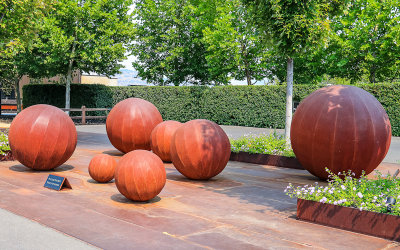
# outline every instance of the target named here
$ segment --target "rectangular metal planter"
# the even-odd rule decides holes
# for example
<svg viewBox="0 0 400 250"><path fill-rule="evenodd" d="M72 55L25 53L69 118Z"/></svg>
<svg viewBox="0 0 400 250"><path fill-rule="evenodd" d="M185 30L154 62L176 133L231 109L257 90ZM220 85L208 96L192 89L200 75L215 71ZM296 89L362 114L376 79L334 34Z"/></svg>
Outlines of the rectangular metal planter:
<svg viewBox="0 0 400 250"><path fill-rule="evenodd" d="M355 232L366 234L391 240L400 241L400 217L392 215L366 211L361 211L358 209L346 207L306 200L298 199L297 202L297 218L303 220L338 228Z"/></svg>
<svg viewBox="0 0 400 250"><path fill-rule="evenodd" d="M296 158L276 155L262 154L252 154L245 152L240 152L236 153L232 152L230 158L231 161L235 161L251 163L265 165L269 165L273 166L289 168L298 169L304 169L301 165Z"/></svg>

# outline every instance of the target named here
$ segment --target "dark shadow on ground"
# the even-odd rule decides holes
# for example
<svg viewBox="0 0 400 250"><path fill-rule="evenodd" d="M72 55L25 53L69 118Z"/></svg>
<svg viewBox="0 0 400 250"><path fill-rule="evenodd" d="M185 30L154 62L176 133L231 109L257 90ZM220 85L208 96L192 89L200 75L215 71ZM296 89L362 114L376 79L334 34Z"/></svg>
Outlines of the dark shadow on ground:
<svg viewBox="0 0 400 250"><path fill-rule="evenodd" d="M113 195L112 194L111 198L113 201L125 204L137 204L135 205L150 204L155 203L160 201L162 199L158 196L148 201L142 201L144 202L138 201L134 201L130 200L121 194L118 193Z"/></svg>
<svg viewBox="0 0 400 250"><path fill-rule="evenodd" d="M25 166L21 164L17 165L15 165L8 168L11 170L17 172L28 172L26 173L32 172L30 173L39 172L50 172L48 173L57 172L63 172L68 171L74 169L74 166L69 165L65 164L55 168L56 169L48 170L34 170Z"/></svg>
<svg viewBox="0 0 400 250"><path fill-rule="evenodd" d="M101 183L96 181L93 179L88 179L87 182L93 184L104 184L102 185L106 184L113 183L116 181L114 179L110 181L105 183Z"/></svg>
<svg viewBox="0 0 400 250"><path fill-rule="evenodd" d="M108 151L104 151L101 153L106 154L112 156L122 156L125 154L117 150L106 150Z"/></svg>

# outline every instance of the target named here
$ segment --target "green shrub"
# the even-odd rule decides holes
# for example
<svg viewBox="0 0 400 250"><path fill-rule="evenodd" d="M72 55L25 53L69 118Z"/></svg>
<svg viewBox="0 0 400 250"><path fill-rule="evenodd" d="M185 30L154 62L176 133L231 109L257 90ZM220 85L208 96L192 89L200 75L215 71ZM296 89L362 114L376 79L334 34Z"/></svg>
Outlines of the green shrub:
<svg viewBox="0 0 400 250"><path fill-rule="evenodd" d="M4 155L3 156L7 154L7 152L11 150L9 144L8 135L6 133L0 132L0 155Z"/></svg>
<svg viewBox="0 0 400 250"><path fill-rule="evenodd" d="M237 139L230 139L231 147L231 152L243 152L263 154L279 155L291 157L295 157L292 149L286 147L286 142L283 135L279 135L275 133L270 134L264 134L254 135L252 134L243 136Z"/></svg>
<svg viewBox="0 0 400 250"><path fill-rule="evenodd" d="M113 97L111 89L105 85L97 84L71 84L71 108L80 108L85 105L88 108L99 108L112 107L113 103ZM57 84L30 84L23 87L23 107L28 107L37 104L49 104L61 108L65 108L65 85ZM104 111L97 111L95 112L87 112L87 115L104 115ZM81 115L77 112L72 112L71 115Z"/></svg>
<svg viewBox="0 0 400 250"><path fill-rule="evenodd" d="M285 122L286 87L282 85L274 86L217 86L212 88L201 86L183 86L179 87L165 86L145 86L111 87L99 85L72 84L71 89L71 107L79 108L83 105L89 108L100 108L111 107L122 100L131 97L142 98L151 102L157 107L165 120L176 120L182 122L199 118L208 119L222 125L230 125L275 128L284 128ZM382 104L389 116L392 126L392 132L394 136L400 136L400 83L384 84L363 84L358 86L373 94ZM23 102L24 108L39 103L45 103L64 108L65 98L65 85L30 84L23 87L24 98ZM295 85L293 96L294 102L299 102L323 85Z"/></svg>

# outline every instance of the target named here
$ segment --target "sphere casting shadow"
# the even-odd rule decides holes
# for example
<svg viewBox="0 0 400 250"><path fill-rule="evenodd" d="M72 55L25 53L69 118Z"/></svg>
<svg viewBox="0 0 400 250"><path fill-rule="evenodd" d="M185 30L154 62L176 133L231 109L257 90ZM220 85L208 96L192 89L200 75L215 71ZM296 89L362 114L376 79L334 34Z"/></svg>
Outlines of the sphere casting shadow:
<svg viewBox="0 0 400 250"><path fill-rule="evenodd" d="M113 107L108 116L106 122L106 127L107 135L112 145L117 149L125 153L138 149L149 150L151 149L150 144L150 135L152 131L157 125L163 121L160 113L156 107L151 103L145 100L138 98L128 98L118 103Z"/></svg>
<svg viewBox="0 0 400 250"><path fill-rule="evenodd" d="M119 192L129 199L137 201L144 201L152 199L159 194L165 185L166 181L166 171L163 162L158 156L151 152L144 150L135 150L124 155L118 163L115 173L115 183Z"/></svg>
<svg viewBox="0 0 400 250"><path fill-rule="evenodd" d="M329 178L325 168L335 173L351 170L358 178L364 170L367 175L374 170L383 160L389 149L391 138L391 126L388 116L380 103L368 92L358 87L336 85L322 88L314 92L302 101L294 114L291 129L291 141L293 150L301 165L312 174L322 179Z"/></svg>
<svg viewBox="0 0 400 250"><path fill-rule="evenodd" d="M77 134L75 126L70 117L60 109L51 105L39 104L28 107L21 111L14 119L11 124L9 132L9 139L10 147L15 158L17 160L25 166L37 170L49 170L57 167L63 164L72 156L77 144Z"/></svg>
<svg viewBox="0 0 400 250"><path fill-rule="evenodd" d="M183 125L182 123L176 121L168 120L170 121L165 121L159 124L155 127L151 133L151 148L154 153L158 156L165 162L172 162L170 149L171 143L172 138L177 129Z"/></svg>
<svg viewBox="0 0 400 250"><path fill-rule="evenodd" d="M172 137L171 146L171 156L173 164L178 171L189 179L206 180L211 178L217 175L224 170L229 160L231 152L231 148L228 136L226 134L218 124L204 119L198 119L187 122L178 128Z"/></svg>

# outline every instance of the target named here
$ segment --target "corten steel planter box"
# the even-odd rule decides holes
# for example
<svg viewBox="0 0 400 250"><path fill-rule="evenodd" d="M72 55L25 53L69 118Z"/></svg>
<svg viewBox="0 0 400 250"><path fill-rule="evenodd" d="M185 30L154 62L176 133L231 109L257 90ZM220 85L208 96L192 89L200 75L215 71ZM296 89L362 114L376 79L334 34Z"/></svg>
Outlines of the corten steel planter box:
<svg viewBox="0 0 400 250"><path fill-rule="evenodd" d="M235 161L251 163L265 165L269 165L273 166L289 168L296 169L304 169L301 165L296 158L276 155L262 154L252 154L245 152L237 152L239 153L232 152L230 158L231 161Z"/></svg>
<svg viewBox="0 0 400 250"><path fill-rule="evenodd" d="M355 232L366 234L391 240L400 241L400 217L392 215L367 211L361 211L358 209L327 204L308 200L298 199L297 202L297 218L303 220L338 228Z"/></svg>

